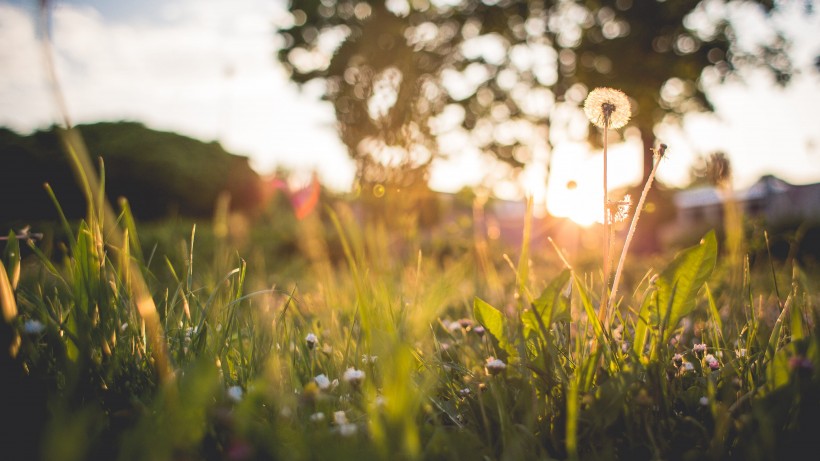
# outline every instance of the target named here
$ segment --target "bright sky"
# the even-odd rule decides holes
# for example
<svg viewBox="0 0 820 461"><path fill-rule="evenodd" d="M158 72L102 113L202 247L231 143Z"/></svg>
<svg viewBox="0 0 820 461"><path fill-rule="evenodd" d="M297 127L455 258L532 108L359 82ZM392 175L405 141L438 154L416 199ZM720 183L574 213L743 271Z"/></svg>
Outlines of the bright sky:
<svg viewBox="0 0 820 461"><path fill-rule="evenodd" d="M137 120L154 129L174 131L208 141L217 139L230 152L248 156L259 173L271 172L278 165L300 172L318 171L323 183L336 190L349 190L355 170L336 135L332 106L320 101L321 87L308 87L299 92L276 61L273 27L288 21L284 0L148 0L128 2L116 0L65 0L57 3L53 13L53 34L58 72L74 123L108 120ZM797 184L820 181L820 75L811 67L820 50L820 13L807 16L797 13L805 1L784 1L784 11L778 19L794 40L793 58L800 72L786 89L776 89L764 76L750 76L745 84L732 84L708 89L717 113L688 115L682 129L663 127L656 133L670 146L669 157L661 166L658 178L671 185L685 185L695 155L724 150L732 160L737 187L746 187L767 172ZM0 0L0 124L25 133L50 125L57 118L48 90L34 17L37 1ZM549 191L543 191L546 151L539 152L519 183L500 183L495 192L508 198L527 190L541 200L546 192L553 214L568 215L584 200L600 203L601 156L583 145L565 141L553 151L553 175ZM474 153L462 150L434 167L431 186L449 192L494 177L503 178L504 170L489 164ZM633 183L640 178L640 141L627 130L624 143L610 148L611 188ZM758 27L750 18L748 27L737 32L748 41ZM578 187L567 191L566 183L574 180Z"/></svg>

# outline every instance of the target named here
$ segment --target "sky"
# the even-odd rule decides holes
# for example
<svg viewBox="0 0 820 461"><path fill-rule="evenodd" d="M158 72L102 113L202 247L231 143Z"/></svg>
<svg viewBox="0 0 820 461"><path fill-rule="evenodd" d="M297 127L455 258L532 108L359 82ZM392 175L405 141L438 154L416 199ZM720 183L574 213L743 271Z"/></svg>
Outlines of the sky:
<svg viewBox="0 0 820 461"><path fill-rule="evenodd" d="M275 26L289 22L284 0L181 0L173 1L65 0L54 2L52 33L58 74L73 123L121 120L137 120L154 129L173 131L207 141L217 140L231 153L248 156L254 169L266 175L278 166L306 174L316 169L322 182L336 191L350 190L355 170L337 136L332 106L320 100L322 89L318 84L297 89L276 60ZM763 174L774 174L797 185L820 181L820 76L811 65L820 52L820 14L802 15L802 1L781 1L783 11L775 20L793 39L792 57L799 72L787 88L776 88L765 75L749 74L744 82L709 87L707 93L716 108L715 113L686 115L682 127L662 126L655 132L670 148L657 177L671 186L685 186L694 159L718 150L726 152L732 162L736 188L748 187ZM25 133L49 126L58 119L48 88L35 20L37 0L0 0L0 125ZM538 155L516 183L501 181L494 192L506 199L525 193L536 195L536 201L549 197L549 210L558 215L570 214L584 197L594 204L600 195L601 155L576 142L558 144L552 153L552 177L545 191L544 165L549 154ZM430 185L441 191L454 191L465 185L474 185L499 172L498 168L467 150L435 164ZM614 188L640 180L640 143L634 132L625 131L624 142L610 148L610 183ZM763 28L752 14L738 30L739 39L751 43ZM572 190L565 188L569 180L578 185Z"/></svg>

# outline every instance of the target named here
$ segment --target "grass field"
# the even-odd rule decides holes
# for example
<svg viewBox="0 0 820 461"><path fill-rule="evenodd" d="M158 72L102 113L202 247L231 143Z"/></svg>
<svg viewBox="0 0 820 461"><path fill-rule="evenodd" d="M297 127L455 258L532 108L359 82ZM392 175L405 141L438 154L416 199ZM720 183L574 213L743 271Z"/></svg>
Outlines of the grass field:
<svg viewBox="0 0 820 461"><path fill-rule="evenodd" d="M0 281L3 311L3 459L231 459L785 459L819 449L820 391L816 294L818 271L808 271L795 260L771 260L766 255L731 257L713 232L705 235L699 244L667 256L628 260L625 281L609 322L600 322L601 268L588 263L573 267L557 248L530 247L527 225L521 248L488 247L468 236L452 235L448 251L418 233L396 232L382 223L356 220L347 202L338 199L300 222L288 217L278 229L251 229L250 243L233 240L224 214L211 223L145 226L144 236L125 209L114 227L105 223L102 204L81 223L63 222L64 241L43 252L41 241L10 239L6 244Z"/></svg>

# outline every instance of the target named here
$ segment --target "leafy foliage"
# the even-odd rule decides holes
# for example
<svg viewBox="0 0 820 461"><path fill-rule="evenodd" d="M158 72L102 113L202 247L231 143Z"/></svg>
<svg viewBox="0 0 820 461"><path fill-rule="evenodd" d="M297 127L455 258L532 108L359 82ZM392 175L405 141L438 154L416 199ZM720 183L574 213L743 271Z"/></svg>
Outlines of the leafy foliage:
<svg viewBox="0 0 820 461"><path fill-rule="evenodd" d="M151 130L138 123L122 122L118 123L101 123L79 126L93 155L98 155L104 162L108 197L116 204L118 197L126 197L136 215L143 219L155 219L171 215L190 216L212 216L220 193L230 193L232 207L248 211L256 209L261 203L263 196L259 176L248 166L247 159L229 154L216 143L205 143L176 134ZM21 136L8 130L0 129L0 160L5 165L0 171L0 225L24 224L28 221L54 218L53 205L42 185L47 182L59 197L65 214L73 220L84 216L85 206L59 142L55 129L39 131L27 136Z"/></svg>
<svg viewBox="0 0 820 461"><path fill-rule="evenodd" d="M738 44L729 11L744 9L749 14L767 13L774 7L771 1L648 1L614 0L535 1L525 0L439 2L427 0L417 1L290 1L291 23L279 32L279 58L300 85L319 78L326 83L326 97L334 105L342 139L358 165L362 182L395 182L397 177L416 178L437 155L447 155L447 140L459 139L457 150L471 148L517 169L528 163L541 142L559 142L568 127L565 106L578 106L587 91L597 86L616 87L626 92L633 100L633 125L641 131L645 149L644 176L651 170L654 125L661 120L695 110L710 109L700 79L705 71L717 81L750 64L770 69L778 82L786 82L791 72L786 40L775 29L772 40L749 48Z"/></svg>

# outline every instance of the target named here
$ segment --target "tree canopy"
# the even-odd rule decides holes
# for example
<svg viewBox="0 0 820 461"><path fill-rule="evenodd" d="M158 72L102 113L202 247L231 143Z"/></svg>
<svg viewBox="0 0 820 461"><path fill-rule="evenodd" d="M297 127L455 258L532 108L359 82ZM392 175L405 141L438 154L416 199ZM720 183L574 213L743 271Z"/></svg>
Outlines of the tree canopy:
<svg viewBox="0 0 820 461"><path fill-rule="evenodd" d="M325 97L334 105L340 133L364 183L425 179L431 161L450 152L474 149L517 169L531 160L535 149L547 148L564 138L567 109L577 108L589 90L599 86L617 87L631 97L634 117L630 125L641 131L647 165L654 142L653 129L659 121L674 119L687 111L712 109L700 83L704 75L720 82L748 64L769 68L778 82L786 82L791 72L787 42L775 31L759 42L739 45L731 17L742 10L749 15L766 16L774 8L773 1L707 0L538 0L301 0L288 5L293 22L279 31L279 58L299 85L319 78L326 83Z"/></svg>
<svg viewBox="0 0 820 461"><path fill-rule="evenodd" d="M206 143L177 134L152 130L138 123L120 122L116 123L98 123L78 126L92 154L104 160L107 196L113 204L120 197L126 197L137 218L152 219L173 215L201 217L212 215L219 195L224 192L230 193L231 205L236 210L252 211L259 207L263 199L261 179L249 166L247 158L229 154L217 143ZM52 187L63 210L71 219L85 216L85 203L54 128L24 136L0 127L0 160L4 166L0 171L0 225L22 225L34 220L56 219L56 211L43 187L46 182Z"/></svg>

